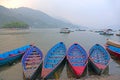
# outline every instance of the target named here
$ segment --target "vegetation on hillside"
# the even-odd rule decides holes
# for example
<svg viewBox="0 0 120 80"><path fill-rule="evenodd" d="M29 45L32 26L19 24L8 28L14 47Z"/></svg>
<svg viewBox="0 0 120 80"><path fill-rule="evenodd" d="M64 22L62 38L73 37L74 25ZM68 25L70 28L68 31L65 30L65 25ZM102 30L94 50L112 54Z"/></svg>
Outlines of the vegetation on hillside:
<svg viewBox="0 0 120 80"><path fill-rule="evenodd" d="M2 28L14 28L25 29L29 28L29 25L23 22L9 22L11 23L7 23L2 26Z"/></svg>

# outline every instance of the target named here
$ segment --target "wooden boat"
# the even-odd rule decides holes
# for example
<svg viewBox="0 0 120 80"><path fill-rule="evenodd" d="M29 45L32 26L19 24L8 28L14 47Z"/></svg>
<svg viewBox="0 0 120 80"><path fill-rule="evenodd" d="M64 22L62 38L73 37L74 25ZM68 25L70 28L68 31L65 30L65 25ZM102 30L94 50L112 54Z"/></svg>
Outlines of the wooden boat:
<svg viewBox="0 0 120 80"><path fill-rule="evenodd" d="M112 55L120 59L120 48L110 45L107 45L106 48L107 51Z"/></svg>
<svg viewBox="0 0 120 80"><path fill-rule="evenodd" d="M18 59L20 59L23 55L30 47L30 45L26 45L24 46L23 46L19 48L6 52L0 54L0 66L7 64L11 64Z"/></svg>
<svg viewBox="0 0 120 80"><path fill-rule="evenodd" d="M75 43L74 44L70 46L67 52L67 56L68 64L70 67L72 71L76 76L78 78L82 75L85 70L86 66L87 66L88 58L86 51L79 45L80 44Z"/></svg>
<svg viewBox="0 0 120 80"><path fill-rule="evenodd" d="M22 62L23 72L25 80L35 80L37 76L37 74L41 72L42 68L42 61L43 55L40 49L35 46L31 46L31 47L25 54L22 58Z"/></svg>
<svg viewBox="0 0 120 80"><path fill-rule="evenodd" d="M120 43L109 39L108 38L106 44L109 45L116 46L114 47L119 47L120 49Z"/></svg>
<svg viewBox="0 0 120 80"><path fill-rule="evenodd" d="M110 62L110 56L108 52L99 44L96 44L90 49L89 54L89 61L92 68L93 66L93 68L97 74L101 75L108 66Z"/></svg>
<svg viewBox="0 0 120 80"><path fill-rule="evenodd" d="M65 63L66 49L66 48L63 42L60 42L58 43L54 46L48 51L46 56L45 56L43 64L42 73L41 77L44 79L51 79L51 75L52 77L54 73L58 70L61 65Z"/></svg>

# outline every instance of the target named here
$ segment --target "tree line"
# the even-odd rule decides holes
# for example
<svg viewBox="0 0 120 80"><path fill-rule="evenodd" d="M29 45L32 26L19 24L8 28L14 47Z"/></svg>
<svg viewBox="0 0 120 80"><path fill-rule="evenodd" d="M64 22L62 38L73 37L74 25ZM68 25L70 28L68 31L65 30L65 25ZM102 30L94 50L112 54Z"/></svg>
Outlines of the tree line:
<svg viewBox="0 0 120 80"><path fill-rule="evenodd" d="M23 22L9 22L11 23L6 23L1 27L4 28L19 28L22 29L20 28L25 29L29 28L29 25Z"/></svg>

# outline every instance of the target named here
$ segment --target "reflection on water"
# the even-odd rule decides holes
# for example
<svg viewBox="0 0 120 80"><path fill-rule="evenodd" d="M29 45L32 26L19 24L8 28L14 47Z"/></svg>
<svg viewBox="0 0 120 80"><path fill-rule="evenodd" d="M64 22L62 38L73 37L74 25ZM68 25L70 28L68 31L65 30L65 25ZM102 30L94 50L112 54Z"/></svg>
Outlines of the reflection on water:
<svg viewBox="0 0 120 80"><path fill-rule="evenodd" d="M34 43L35 43L36 46L40 48L43 53L44 57L45 56L48 50L55 44L62 41L63 42L64 42L67 48L72 45L72 44L76 42L82 46L87 51L85 52L89 52L89 50L93 45L97 43L103 45L103 47L106 42L106 39L109 38L116 41L120 41L120 37L118 36L112 35L114 36L108 36L100 35L96 33L87 31L81 31L83 32L77 31L72 32L69 34L61 34L59 33L60 29L32 29L32 30L20 32L21 31L12 32L12 35L9 30L8 32L5 30L0 30L0 53L14 49L27 44ZM0 67L0 79L7 80L23 80L23 75L22 66L20 61L17 62L10 66L6 66ZM119 61L112 59L112 60L109 66L108 71L107 69L105 74L102 75L105 75L104 79L101 80L107 80L109 79L105 77L115 76L113 75L118 75L118 76L111 79L115 80L113 79L117 78L116 80L120 78L120 67ZM74 80L75 78L68 66L67 64L67 62L63 68L58 70L54 75L54 79L67 80ZM93 71L90 71L92 69L88 69L89 71L85 71L85 74L79 79L83 79L92 80L92 79L96 80L96 75L97 76ZM104 76L99 76L97 79L98 80L99 80ZM111 76L107 76L107 74L109 75ZM3 35L6 34L8 35ZM94 74L95 76L93 76Z"/></svg>

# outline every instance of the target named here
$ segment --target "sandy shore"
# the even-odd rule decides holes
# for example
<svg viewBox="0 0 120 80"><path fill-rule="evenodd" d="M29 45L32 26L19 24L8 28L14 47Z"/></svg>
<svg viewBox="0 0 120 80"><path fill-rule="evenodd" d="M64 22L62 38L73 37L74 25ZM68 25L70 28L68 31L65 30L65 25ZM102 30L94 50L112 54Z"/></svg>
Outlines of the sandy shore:
<svg viewBox="0 0 120 80"><path fill-rule="evenodd" d="M23 71L22 73L22 67L20 62L16 63L18 64L12 64L14 65L7 67L9 66L0 68L0 80L23 80L23 73L22 75ZM93 75L85 76L79 79L71 78L73 77L69 78L68 79L67 74L65 74L66 70L65 73L63 69L63 74L60 76L63 76L59 79L56 80L119 80L120 79L120 75L115 75L117 74L112 75L106 74L108 75L104 75L104 74L100 76L98 75Z"/></svg>

